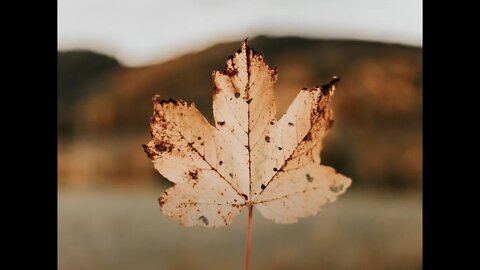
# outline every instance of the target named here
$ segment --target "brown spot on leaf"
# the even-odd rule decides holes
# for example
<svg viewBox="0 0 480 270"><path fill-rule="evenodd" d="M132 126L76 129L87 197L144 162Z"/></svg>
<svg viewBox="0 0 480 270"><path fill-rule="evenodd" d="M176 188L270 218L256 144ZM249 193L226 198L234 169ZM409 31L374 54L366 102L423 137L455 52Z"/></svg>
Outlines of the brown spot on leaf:
<svg viewBox="0 0 480 270"><path fill-rule="evenodd" d="M312 182L314 178L309 174L306 174L306 177L308 182Z"/></svg>
<svg viewBox="0 0 480 270"><path fill-rule="evenodd" d="M205 225L208 225L209 224L209 220L204 216L203 215L199 217L198 220L202 221Z"/></svg>
<svg viewBox="0 0 480 270"><path fill-rule="evenodd" d="M269 136L265 136L265 140L267 143L270 142L270 137Z"/></svg>
<svg viewBox="0 0 480 270"><path fill-rule="evenodd" d="M221 126L223 126L225 123L225 121L220 121L216 123L219 124Z"/></svg>
<svg viewBox="0 0 480 270"><path fill-rule="evenodd" d="M165 141L160 141L155 145L155 149L160 152L171 152L174 147L173 144L171 144Z"/></svg>
<svg viewBox="0 0 480 270"><path fill-rule="evenodd" d="M147 154L148 158L152 159L153 160L155 156L156 155L154 151L153 151L145 144L143 144L142 147L144 148L144 152Z"/></svg>
<svg viewBox="0 0 480 270"><path fill-rule="evenodd" d="M271 120L270 125L274 125L274 122L272 121Z"/></svg>
<svg viewBox="0 0 480 270"><path fill-rule="evenodd" d="M273 171L277 171L279 170L275 167L274 166Z"/></svg>
<svg viewBox="0 0 480 270"><path fill-rule="evenodd" d="M250 104L253 99L254 98L251 98L247 100L246 103L249 104Z"/></svg>
<svg viewBox="0 0 480 270"><path fill-rule="evenodd" d="M241 195L243 196L245 200L248 200L248 196L247 195L242 193Z"/></svg>
<svg viewBox="0 0 480 270"><path fill-rule="evenodd" d="M335 86L340 80L340 78L335 76L334 77L329 83L323 84L320 88L323 94L326 95L330 92L334 85Z"/></svg>
<svg viewBox="0 0 480 270"><path fill-rule="evenodd" d="M240 93L239 92L235 92L234 96L235 94L235 98L239 98L240 97Z"/></svg>
<svg viewBox="0 0 480 270"><path fill-rule="evenodd" d="M197 137L198 141L199 140L203 139L201 137Z"/></svg>
<svg viewBox="0 0 480 270"><path fill-rule="evenodd" d="M278 150L282 150L283 148L282 147L278 147Z"/></svg>
<svg viewBox="0 0 480 270"><path fill-rule="evenodd" d="M290 126L294 126L295 125L291 122L288 122L289 127Z"/></svg>
<svg viewBox="0 0 480 270"><path fill-rule="evenodd" d="M261 186L262 191L263 190L267 187L263 184Z"/></svg>
<svg viewBox="0 0 480 270"><path fill-rule="evenodd" d="M191 179L198 179L198 170L194 169L196 170L189 171L189 175Z"/></svg>
<svg viewBox="0 0 480 270"><path fill-rule="evenodd" d="M313 139L312 134L309 132L308 132L305 137L304 140L305 141L309 141Z"/></svg>
<svg viewBox="0 0 480 270"><path fill-rule="evenodd" d="M232 179L233 177L233 173L229 173L229 175Z"/></svg>
<svg viewBox="0 0 480 270"><path fill-rule="evenodd" d="M167 100L159 100L160 97L158 95L158 98L154 101L161 105L168 104L173 104L177 105L178 104L184 104L186 103L182 100L176 100L172 98L170 98Z"/></svg>
<svg viewBox="0 0 480 270"><path fill-rule="evenodd" d="M158 200L160 206L161 208L164 204L166 200L164 197L160 197Z"/></svg>
<svg viewBox="0 0 480 270"><path fill-rule="evenodd" d="M330 186L330 190L335 193L337 193L343 190L343 186L344 188L343 183L342 185L336 186L334 185Z"/></svg>
<svg viewBox="0 0 480 270"><path fill-rule="evenodd" d="M237 68L227 68L225 71L226 75L228 75L230 77L234 76L238 74L238 72Z"/></svg>
<svg viewBox="0 0 480 270"><path fill-rule="evenodd" d="M219 161L219 165L222 165L223 163L223 161Z"/></svg>

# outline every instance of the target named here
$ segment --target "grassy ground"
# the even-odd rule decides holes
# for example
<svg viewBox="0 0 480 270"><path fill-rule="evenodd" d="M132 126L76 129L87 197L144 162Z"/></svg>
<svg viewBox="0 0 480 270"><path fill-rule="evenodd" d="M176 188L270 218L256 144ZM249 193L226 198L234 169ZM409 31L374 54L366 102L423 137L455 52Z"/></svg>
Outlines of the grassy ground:
<svg viewBox="0 0 480 270"><path fill-rule="evenodd" d="M58 195L58 261L60 270L105 269L243 269L246 228L246 209L230 226L214 229L181 227L175 222L160 214L157 204L157 198L161 190L157 188L146 189L102 190L84 190L60 189ZM253 212L252 269L315 269L328 270L383 269L422 269L422 206L420 193L379 193L351 190L333 204L325 206L319 214L292 225L276 225L262 217L258 211Z"/></svg>

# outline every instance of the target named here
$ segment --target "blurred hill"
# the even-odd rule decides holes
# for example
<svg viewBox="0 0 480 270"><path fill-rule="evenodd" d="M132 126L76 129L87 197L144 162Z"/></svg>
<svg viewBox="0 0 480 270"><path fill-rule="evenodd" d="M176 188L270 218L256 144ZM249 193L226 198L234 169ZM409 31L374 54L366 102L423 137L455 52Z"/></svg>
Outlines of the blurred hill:
<svg viewBox="0 0 480 270"><path fill-rule="evenodd" d="M422 48L398 45L357 41L259 37L248 41L252 48L264 54L268 65L278 67L279 76L275 88L279 117L283 113L300 89L326 83L336 74L341 80L333 100L335 125L327 137L322 155L322 163L334 166L337 170L353 179L353 188L368 187L411 189L421 189L422 173ZM61 185L128 183L154 183L162 179L154 170L144 153L141 144L149 141L149 119L152 114L151 96L158 93L164 98L179 98L194 102L203 114L212 122L211 99L213 84L211 78L212 70L223 70L226 59L241 45L239 41L215 45L203 51L186 55L160 64L134 68L122 67L116 59L90 52L58 52L59 98L59 130L58 165L59 181Z"/></svg>
<svg viewBox="0 0 480 270"><path fill-rule="evenodd" d="M72 132L74 123L70 108L76 104L85 97L93 94L87 90L97 88L96 86L89 88L89 84L93 81L100 82L99 78L106 73L120 68L120 63L115 59L105 55L92 52L79 50L80 51L70 51L58 53L57 63L58 65L58 107L60 113L58 118L59 122L59 135L65 138L73 135Z"/></svg>

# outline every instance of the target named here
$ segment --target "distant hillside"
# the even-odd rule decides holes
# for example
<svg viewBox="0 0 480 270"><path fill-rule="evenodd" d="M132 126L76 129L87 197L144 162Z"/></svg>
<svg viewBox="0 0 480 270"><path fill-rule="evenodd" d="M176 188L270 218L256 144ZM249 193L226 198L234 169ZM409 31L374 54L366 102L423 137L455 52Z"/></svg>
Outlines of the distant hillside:
<svg viewBox="0 0 480 270"><path fill-rule="evenodd" d="M259 37L248 41L252 48L264 54L269 65L278 67L279 79L275 86L279 115L285 111L288 105L302 87L309 87L325 83L335 75L340 77L341 81L333 101L335 124L325 143L326 147L322 153L323 162L334 165L338 170L353 178L355 184L363 184L383 186L420 188L422 167L422 49L400 45L344 40L317 40L298 38L277 38ZM102 172L107 179L112 174L118 176L142 174L151 177L151 167L138 146L149 138L148 127L149 119L152 113L151 98L156 93L165 98L179 98L194 102L204 115L211 121L212 70L223 70L226 59L241 45L239 41L216 45L204 51L183 56L161 64L135 68L125 68L112 64L113 68L107 73L78 87L85 96L59 111L66 116L65 122L71 124L73 138L85 140L91 138L97 141L119 142L114 156L109 156L111 151L98 147L109 161L109 172ZM123 154L118 154L120 148L125 148ZM120 158L135 160L130 163ZM58 80L72 81L63 77ZM65 70L58 75L67 75ZM64 169L65 177L70 174ZM60 131L60 139L65 135ZM119 158L117 165L114 158ZM65 153L65 164L68 159Z"/></svg>
<svg viewBox="0 0 480 270"><path fill-rule="evenodd" d="M69 113L71 106L77 103L86 96L93 95L88 91L88 85L110 71L118 69L121 67L120 63L114 58L98 53L87 51L80 50L76 51L66 51L58 53L57 61L58 73L58 97L59 111L63 112L59 116L59 130L62 135L71 135L72 123L73 116Z"/></svg>

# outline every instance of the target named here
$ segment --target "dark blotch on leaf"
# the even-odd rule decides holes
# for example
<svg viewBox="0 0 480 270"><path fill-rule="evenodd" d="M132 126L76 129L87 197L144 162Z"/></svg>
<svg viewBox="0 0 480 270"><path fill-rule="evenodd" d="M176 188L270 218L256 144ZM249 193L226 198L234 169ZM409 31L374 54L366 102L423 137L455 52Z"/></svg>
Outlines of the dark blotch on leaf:
<svg viewBox="0 0 480 270"><path fill-rule="evenodd" d="M282 150L283 148L282 147L278 147L278 150Z"/></svg>
<svg viewBox="0 0 480 270"><path fill-rule="evenodd" d="M147 145L146 144L142 144L142 146L144 150L144 151L150 159L153 159L155 157L155 153L149 149Z"/></svg>
<svg viewBox="0 0 480 270"><path fill-rule="evenodd" d="M311 176L309 175L311 174L306 174L306 177L308 182L312 182L314 178Z"/></svg>
<svg viewBox="0 0 480 270"><path fill-rule="evenodd" d="M219 165L222 165L223 163L223 161L219 161Z"/></svg>
<svg viewBox="0 0 480 270"><path fill-rule="evenodd" d="M164 204L166 200L165 198L161 197L158 199L158 201L161 208Z"/></svg>
<svg viewBox="0 0 480 270"><path fill-rule="evenodd" d="M269 136L265 136L265 140L266 142L270 142L270 137Z"/></svg>
<svg viewBox="0 0 480 270"><path fill-rule="evenodd" d="M233 177L233 173L229 173L229 175L232 179Z"/></svg>
<svg viewBox="0 0 480 270"><path fill-rule="evenodd" d="M234 76L238 74L238 70L235 68L231 69L233 68L227 68L225 72L224 73L230 77Z"/></svg>
<svg viewBox="0 0 480 270"><path fill-rule="evenodd" d="M235 98L239 98L240 97L240 93L239 92L235 92L234 96L235 94Z"/></svg>
<svg viewBox="0 0 480 270"><path fill-rule="evenodd" d="M221 121L216 123L219 124L221 126L223 126L225 123L225 121Z"/></svg>
<svg viewBox="0 0 480 270"><path fill-rule="evenodd" d="M164 141L160 141L159 143L155 145L155 149L160 152L164 152L168 151L168 152L172 151L173 147L173 145L169 143Z"/></svg>
<svg viewBox="0 0 480 270"><path fill-rule="evenodd" d="M194 171L189 171L189 176L193 179L198 179L198 170L192 170Z"/></svg>
<svg viewBox="0 0 480 270"><path fill-rule="evenodd" d="M289 127L290 126L294 126L295 125L291 122L288 122Z"/></svg>
<svg viewBox="0 0 480 270"><path fill-rule="evenodd" d="M263 184L261 186L262 191L263 190L267 187Z"/></svg>
<svg viewBox="0 0 480 270"><path fill-rule="evenodd" d="M253 99L251 98L245 102L248 104L250 104Z"/></svg>
<svg viewBox="0 0 480 270"><path fill-rule="evenodd" d="M330 186L330 190L333 192L337 193L341 191L342 191L344 186L343 185L335 186L331 185L333 186Z"/></svg>
<svg viewBox="0 0 480 270"><path fill-rule="evenodd" d="M156 102L161 105L167 104L171 103L169 104L176 104L184 102L182 101L178 101L172 98L171 98L167 100L160 100L160 96L155 96L154 98L154 102Z"/></svg>
<svg viewBox="0 0 480 270"><path fill-rule="evenodd" d="M203 215L199 217L198 220L200 220L206 225L210 224L209 223L209 220L204 216Z"/></svg>
<svg viewBox="0 0 480 270"><path fill-rule="evenodd" d="M201 140L201 137L197 137L198 140Z"/></svg>
<svg viewBox="0 0 480 270"><path fill-rule="evenodd" d="M339 82L340 80L340 78L335 76L334 77L329 83L325 84L323 84L320 88L323 94L326 95L329 93L333 86Z"/></svg>
<svg viewBox="0 0 480 270"><path fill-rule="evenodd" d="M274 166L273 171L277 171L279 170L275 167Z"/></svg>

